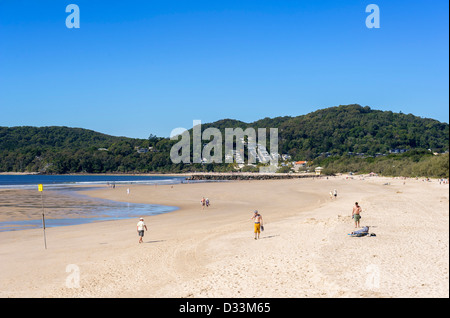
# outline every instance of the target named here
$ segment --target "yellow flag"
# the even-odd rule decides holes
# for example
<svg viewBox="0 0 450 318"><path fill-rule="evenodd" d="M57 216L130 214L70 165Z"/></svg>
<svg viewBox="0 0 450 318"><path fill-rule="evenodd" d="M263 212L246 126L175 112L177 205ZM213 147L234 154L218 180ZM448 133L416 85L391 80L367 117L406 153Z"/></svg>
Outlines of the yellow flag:
<svg viewBox="0 0 450 318"><path fill-rule="evenodd" d="M43 191L43 186L44 185L40 184L38 186L38 191L41 192Z"/></svg>

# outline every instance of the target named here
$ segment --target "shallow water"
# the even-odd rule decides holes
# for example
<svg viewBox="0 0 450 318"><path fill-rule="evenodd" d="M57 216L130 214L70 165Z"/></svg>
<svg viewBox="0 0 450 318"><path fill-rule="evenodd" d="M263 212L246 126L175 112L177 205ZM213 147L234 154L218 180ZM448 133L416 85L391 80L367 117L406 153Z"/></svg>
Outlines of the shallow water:
<svg viewBox="0 0 450 318"><path fill-rule="evenodd" d="M0 187L0 231L12 231L43 227L42 218L42 213L45 213L45 227L53 227L74 225L111 220L115 220L168 213L178 209L177 207L148 204L140 204L121 202L94 198L78 193L91 189L104 188L116 182L123 184L143 183L148 184L166 184L182 182L183 178L148 178L144 180L140 178L121 178L121 180L109 181L111 176L103 180L96 175L94 179L82 178L88 176L72 176L73 178L62 177L54 179L58 176L35 176L40 178L28 178L33 176L26 176L27 178L15 178L24 176L10 176L14 178L6 178L1 175L2 187ZM37 185L33 182L43 182L45 191L41 193L37 191ZM114 189L110 191L119 191L124 189Z"/></svg>
<svg viewBox="0 0 450 318"><path fill-rule="evenodd" d="M46 227L52 227L82 224L101 221L125 219L171 212L177 209L176 207L148 204L139 204L113 201L101 199L97 199L82 195L74 191L57 191L45 192L43 206L40 196L36 191L24 190L12 190L10 191L0 191L0 216L3 221L0 224L0 231L7 231L20 230L34 228L42 228L42 214L44 211Z"/></svg>

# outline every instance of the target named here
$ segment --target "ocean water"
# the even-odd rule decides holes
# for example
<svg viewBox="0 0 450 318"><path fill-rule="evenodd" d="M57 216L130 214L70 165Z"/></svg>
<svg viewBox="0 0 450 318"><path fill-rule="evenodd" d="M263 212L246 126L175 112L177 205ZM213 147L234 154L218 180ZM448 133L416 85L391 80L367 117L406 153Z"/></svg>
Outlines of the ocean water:
<svg viewBox="0 0 450 318"><path fill-rule="evenodd" d="M104 188L109 185L144 184L175 184L184 182L185 178L181 177L149 176L104 175L0 175L0 189L5 191L0 192L0 210L6 211L10 207L16 210L21 209L26 220L0 222L0 231L14 231L35 228L42 228L42 218L35 215L42 215L42 203L39 199L38 184L43 184L45 198L44 210L47 215L45 221L46 227L54 227L75 225L95 222L133 218L171 212L178 209L177 207L152 204L139 204L92 198L78 193L82 190L95 189L99 187ZM7 195L5 190L29 190L20 192L21 197L17 199ZM36 216L27 218L27 213ZM62 214L55 218L58 213Z"/></svg>
<svg viewBox="0 0 450 318"><path fill-rule="evenodd" d="M96 185L117 184L169 184L182 183L185 179L184 177L168 176L147 176L125 175L0 175L0 189L37 189L38 184L43 184L45 189L54 189L65 188L76 185L76 186L85 185Z"/></svg>

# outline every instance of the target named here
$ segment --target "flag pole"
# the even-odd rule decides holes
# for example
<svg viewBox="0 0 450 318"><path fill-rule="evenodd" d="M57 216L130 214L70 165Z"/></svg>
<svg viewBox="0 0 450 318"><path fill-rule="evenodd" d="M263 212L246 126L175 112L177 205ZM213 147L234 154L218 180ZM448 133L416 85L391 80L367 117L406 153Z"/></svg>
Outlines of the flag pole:
<svg viewBox="0 0 450 318"><path fill-rule="evenodd" d="M45 249L47 249L46 239L45 226L45 222L44 207L43 190L43 186L44 185L40 184L38 185L38 189L41 194L42 212L42 221L43 227L44 241Z"/></svg>

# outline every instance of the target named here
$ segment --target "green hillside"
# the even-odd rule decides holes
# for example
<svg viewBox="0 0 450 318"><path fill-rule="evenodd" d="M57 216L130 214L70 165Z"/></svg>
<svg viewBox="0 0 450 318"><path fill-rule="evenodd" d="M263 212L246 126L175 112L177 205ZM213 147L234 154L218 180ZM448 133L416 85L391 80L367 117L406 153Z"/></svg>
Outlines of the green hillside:
<svg viewBox="0 0 450 318"><path fill-rule="evenodd" d="M377 153L387 153L393 149L429 149L440 152L449 149L449 125L432 119L421 118L410 114L395 113L388 111L373 110L368 107L362 107L358 105L347 105L319 110L310 114L289 119L280 125L281 143L284 151L290 152L294 155L311 159L322 153L345 154L349 152L373 155Z"/></svg>
<svg viewBox="0 0 450 318"><path fill-rule="evenodd" d="M310 160L325 153L343 155L349 152L373 155L380 153L387 153L391 150L398 149L431 149L435 151L442 152L449 149L449 125L432 119L422 118L410 114L394 113L390 111L372 110L369 106L364 107L357 105L347 105L322 109L303 116L291 117L266 118L252 123L245 123L233 120L222 120L214 123L203 125L202 128L215 127L222 130L227 127L255 128L279 128L279 153L289 153L295 160Z"/></svg>
<svg viewBox="0 0 450 318"><path fill-rule="evenodd" d="M87 129L54 126L52 127L37 127L24 126L20 127L0 127L0 172L39 172L58 173L81 172L107 172L118 171L121 161L134 153L134 147L142 144L145 140L134 139L123 137L116 137L103 134ZM98 149L109 149L107 151Z"/></svg>
<svg viewBox="0 0 450 318"><path fill-rule="evenodd" d="M449 125L432 119L421 118L414 115L375 110L357 105L346 105L318 110L309 114L295 117L266 118L250 123L228 119L202 125L202 130L213 126L224 132L225 128L278 128L279 138L278 153L289 154L293 160L312 160L333 172L344 170L363 171L377 168L375 164L383 162L387 165L396 166L385 161L393 157L389 152L402 152L402 155L395 155L396 160L403 160L402 171L409 174L426 173L436 176L448 175L448 160L432 158L432 152L442 153L449 150ZM86 129L62 127L0 127L0 172L86 173L139 172L223 171L235 169L232 164L172 164L169 156L171 147L176 141L150 135L149 139L137 139L110 136ZM423 169L429 165L426 160L432 160L437 169ZM422 168L410 168L420 163ZM379 169L387 173L386 169Z"/></svg>

